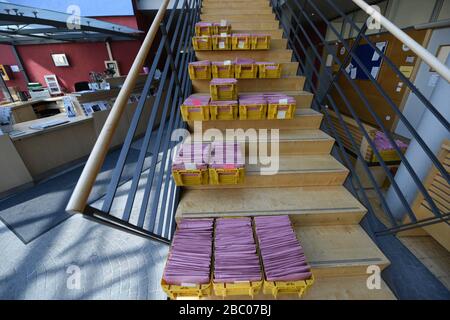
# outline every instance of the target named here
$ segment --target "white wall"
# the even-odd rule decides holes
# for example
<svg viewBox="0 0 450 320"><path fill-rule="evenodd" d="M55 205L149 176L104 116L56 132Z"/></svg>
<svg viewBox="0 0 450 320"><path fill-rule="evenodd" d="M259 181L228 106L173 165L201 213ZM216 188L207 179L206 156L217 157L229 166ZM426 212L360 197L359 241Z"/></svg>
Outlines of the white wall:
<svg viewBox="0 0 450 320"><path fill-rule="evenodd" d="M404 107L403 114L416 129L425 111L425 107L415 95L411 92ZM430 68L427 64L423 63L419 66L419 70L414 83L424 96L429 99L434 91L435 87L429 86L430 77L434 75L435 73L430 72ZM445 28L443 29L435 29L432 34L427 50L436 55L440 45L445 44L450 44L450 28ZM397 133L405 137L412 138L409 132L403 124L399 122L395 131ZM449 100L450 98L450 92L449 94Z"/></svg>

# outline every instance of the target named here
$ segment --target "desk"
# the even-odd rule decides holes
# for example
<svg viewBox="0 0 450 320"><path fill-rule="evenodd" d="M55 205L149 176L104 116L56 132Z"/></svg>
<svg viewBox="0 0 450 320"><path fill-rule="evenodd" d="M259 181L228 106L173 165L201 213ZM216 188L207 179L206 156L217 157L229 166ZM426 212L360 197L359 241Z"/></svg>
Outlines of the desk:
<svg viewBox="0 0 450 320"><path fill-rule="evenodd" d="M63 97L55 97L51 98L25 101L23 102L17 102L1 105L0 104L0 108L11 108L11 116L13 124L34 120L38 118L39 113L45 110L52 109L56 109L60 112L64 112Z"/></svg>

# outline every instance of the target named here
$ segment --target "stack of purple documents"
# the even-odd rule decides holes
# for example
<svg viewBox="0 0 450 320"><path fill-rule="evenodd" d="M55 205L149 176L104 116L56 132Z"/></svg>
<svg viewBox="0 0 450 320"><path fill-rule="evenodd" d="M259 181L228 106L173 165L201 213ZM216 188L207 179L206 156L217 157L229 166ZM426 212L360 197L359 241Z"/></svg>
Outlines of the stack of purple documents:
<svg viewBox="0 0 450 320"><path fill-rule="evenodd" d="M257 254L256 246L253 234L251 218L222 218L216 220L215 237L215 253L214 282L219 283L227 283L253 281L261 281L261 270L259 258Z"/></svg>
<svg viewBox="0 0 450 320"><path fill-rule="evenodd" d="M262 258L267 281L297 281L310 279L312 275L310 267L306 261L303 249L300 244L292 227L289 216L267 216L265 217L256 217L254 218L259 246Z"/></svg>
<svg viewBox="0 0 450 320"><path fill-rule="evenodd" d="M212 145L211 154L210 167L216 169L236 169L241 168L245 166L245 161L242 152L240 143L218 142L214 142Z"/></svg>
<svg viewBox="0 0 450 320"><path fill-rule="evenodd" d="M191 144L185 143L180 146L179 150L172 164L172 170L196 170L207 169L207 166L210 160L211 146L210 144L196 143Z"/></svg>
<svg viewBox="0 0 450 320"><path fill-rule="evenodd" d="M164 273L163 278L166 283L174 285L193 285L206 284L210 282L211 266L213 231L214 219L184 219L178 224L176 232L174 236L171 249Z"/></svg>

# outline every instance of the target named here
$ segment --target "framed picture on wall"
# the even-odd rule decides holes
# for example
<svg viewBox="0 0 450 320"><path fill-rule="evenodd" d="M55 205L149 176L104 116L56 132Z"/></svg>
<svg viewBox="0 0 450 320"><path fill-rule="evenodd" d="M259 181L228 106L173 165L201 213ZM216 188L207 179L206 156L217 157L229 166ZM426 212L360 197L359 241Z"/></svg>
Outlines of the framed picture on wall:
<svg viewBox="0 0 450 320"><path fill-rule="evenodd" d="M450 44L445 44L447 45L441 45L438 49L436 56L441 63L445 64L448 57L450 53ZM437 72L432 68L430 68L430 72Z"/></svg>
<svg viewBox="0 0 450 320"><path fill-rule="evenodd" d="M118 77L120 76L120 72L118 62L114 60L108 60L110 61L105 61L105 65L106 69L113 70L114 70L115 73L114 73L113 77Z"/></svg>
<svg viewBox="0 0 450 320"><path fill-rule="evenodd" d="M56 75L45 75L44 78L47 85L48 91L49 91L51 95L57 95L62 93L61 88L58 82Z"/></svg>
<svg viewBox="0 0 450 320"><path fill-rule="evenodd" d="M70 66L67 58L66 54L52 54L52 58L54 63L56 67L66 67Z"/></svg>

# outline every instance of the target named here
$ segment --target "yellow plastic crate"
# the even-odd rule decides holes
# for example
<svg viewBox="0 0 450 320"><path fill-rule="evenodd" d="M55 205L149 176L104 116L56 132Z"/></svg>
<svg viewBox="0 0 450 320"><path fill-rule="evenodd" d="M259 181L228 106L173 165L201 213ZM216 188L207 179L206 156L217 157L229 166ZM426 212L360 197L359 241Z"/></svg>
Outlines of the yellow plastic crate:
<svg viewBox="0 0 450 320"><path fill-rule="evenodd" d="M201 106L192 106L182 105L181 108L181 112L183 120L184 121L206 121L210 119L210 112L209 105Z"/></svg>
<svg viewBox="0 0 450 320"><path fill-rule="evenodd" d="M172 285L168 284L162 279L161 282L161 286L163 290L167 295L170 299L174 300L178 298L187 297L185 298L194 297L200 298L210 296L212 287L211 283L208 284L187 286Z"/></svg>
<svg viewBox="0 0 450 320"><path fill-rule="evenodd" d="M220 23L217 23L213 24L213 34L218 35L220 35L225 34L230 35L232 31L232 28L230 24L222 25Z"/></svg>
<svg viewBox="0 0 450 320"><path fill-rule="evenodd" d="M195 25L195 32L196 36L210 36L214 34L214 28L212 24L210 23L204 23L200 22Z"/></svg>
<svg viewBox="0 0 450 320"><path fill-rule="evenodd" d="M396 150L379 150L380 155L384 161L389 162L396 162L401 161L401 159L399 155L397 154ZM379 162L377 157L373 154L372 153L372 158L369 160L372 162L377 163ZM401 150L404 154L406 151L406 149L402 149L401 147Z"/></svg>
<svg viewBox="0 0 450 320"><path fill-rule="evenodd" d="M243 295L252 297L252 298L260 292L262 287L262 280L257 282L248 282L226 283L213 283L213 287L215 295L225 298L231 296L241 296Z"/></svg>
<svg viewBox="0 0 450 320"><path fill-rule="evenodd" d="M213 78L233 78L235 73L235 66L229 60L227 64L220 64L217 62L213 62L212 65L212 74Z"/></svg>
<svg viewBox="0 0 450 320"><path fill-rule="evenodd" d="M199 51L203 51L212 50L212 41L210 36L194 36L192 39L194 50Z"/></svg>
<svg viewBox="0 0 450 320"><path fill-rule="evenodd" d="M210 184L215 185L231 185L240 184L245 181L245 168L225 169L209 168Z"/></svg>
<svg viewBox="0 0 450 320"><path fill-rule="evenodd" d="M281 64L277 63L257 63L258 67L258 70L259 78L273 78L273 79L282 77L281 76Z"/></svg>
<svg viewBox="0 0 450 320"><path fill-rule="evenodd" d="M237 100L238 95L237 86L237 82L235 83L215 83L211 82L210 85L210 92L212 100L217 101L226 100L224 101Z"/></svg>
<svg viewBox="0 0 450 320"><path fill-rule="evenodd" d="M239 119L242 120L255 120L266 119L267 115L267 104L263 103L259 104L242 104L242 102L239 106Z"/></svg>
<svg viewBox="0 0 450 320"><path fill-rule="evenodd" d="M272 295L275 299L281 294L297 294L300 299L307 290L311 287L314 282L314 275L310 279L298 281L289 281L285 282L281 281L273 282L265 280L263 284L263 293L267 295Z"/></svg>
<svg viewBox="0 0 450 320"><path fill-rule="evenodd" d="M294 103L283 104L277 103L270 103L269 101L268 106L268 119L294 119L295 115L296 108L296 104Z"/></svg>
<svg viewBox="0 0 450 320"><path fill-rule="evenodd" d="M232 43L231 36L227 36L215 35L213 36L212 37L212 46L213 50L231 50L232 48Z"/></svg>
<svg viewBox="0 0 450 320"><path fill-rule="evenodd" d="M226 105L215 105L214 102L210 105L210 116L211 120L236 120L238 117L238 103Z"/></svg>
<svg viewBox="0 0 450 320"><path fill-rule="evenodd" d="M208 169L198 169L196 170L172 170L172 175L177 186L187 186L204 185L208 184L209 176Z"/></svg>
<svg viewBox="0 0 450 320"><path fill-rule="evenodd" d="M251 38L251 49L254 50L266 50L270 49L271 41L271 36L269 35L252 35Z"/></svg>
<svg viewBox="0 0 450 320"><path fill-rule="evenodd" d="M238 79L253 79L257 78L258 66L255 64L236 64L235 67L235 77Z"/></svg>
<svg viewBox="0 0 450 320"><path fill-rule="evenodd" d="M232 37L232 50L250 50L251 48L251 35L249 34L233 34Z"/></svg>
<svg viewBox="0 0 450 320"><path fill-rule="evenodd" d="M189 73L191 80L210 80L212 72L211 71L211 64L209 63L204 62L198 63L200 62L189 63Z"/></svg>

